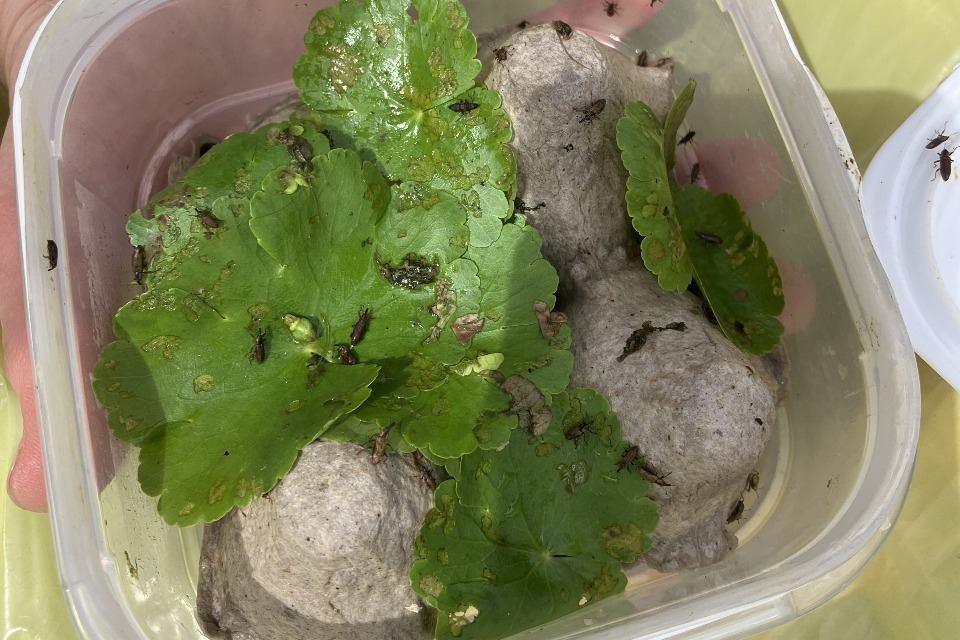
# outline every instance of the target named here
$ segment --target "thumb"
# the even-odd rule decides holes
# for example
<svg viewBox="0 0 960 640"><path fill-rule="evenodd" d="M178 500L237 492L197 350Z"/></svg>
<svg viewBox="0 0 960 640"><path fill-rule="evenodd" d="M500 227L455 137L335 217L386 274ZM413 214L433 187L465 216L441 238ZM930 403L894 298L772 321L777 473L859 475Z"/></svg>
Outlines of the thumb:
<svg viewBox="0 0 960 640"><path fill-rule="evenodd" d="M27 337L14 177L12 133L9 123L0 142L0 326L2 330L3 350L7 379L19 397L23 423L23 436L7 482L8 493L13 501L22 508L33 511L45 511L47 506L33 382Z"/></svg>

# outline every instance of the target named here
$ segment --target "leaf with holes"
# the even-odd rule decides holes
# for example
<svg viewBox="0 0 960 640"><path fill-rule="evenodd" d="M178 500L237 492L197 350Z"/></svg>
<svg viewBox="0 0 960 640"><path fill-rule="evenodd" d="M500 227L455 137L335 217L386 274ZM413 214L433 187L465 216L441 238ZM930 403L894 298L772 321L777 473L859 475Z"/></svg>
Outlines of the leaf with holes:
<svg viewBox="0 0 960 640"><path fill-rule="evenodd" d="M684 237L694 269L694 277L725 335L743 351L756 355L766 354L778 345L784 327L777 318L784 308L783 286L778 268L761 237L752 230L745 213L734 198L728 194L714 195L695 185L674 185L674 196L684 228Z"/></svg>
<svg viewBox="0 0 960 640"><path fill-rule="evenodd" d="M436 638L502 638L581 609L588 604L621 592L627 582L620 564L630 562L650 546L649 534L659 521L655 504L645 496L649 486L630 466L621 465L629 445L620 440L620 425L605 399L591 390L581 390L557 395L550 428L537 438L515 429L509 443L499 452L480 451L461 458L458 479L440 484L435 495L435 507L428 515L415 542L411 581L418 594L439 610ZM574 440L566 436L576 428L583 434Z"/></svg>
<svg viewBox="0 0 960 640"><path fill-rule="evenodd" d="M232 154L216 153L196 170L225 177L256 164L251 174L265 191L239 193L234 180L207 178L208 187L191 185L195 172L153 200L153 262L163 265L148 291L119 310L113 326L119 340L105 347L93 375L98 401L110 409L108 421L116 436L141 447L140 481L147 494L160 497L158 508L167 521L181 525L215 519L269 489L290 469L300 448L366 400L380 367L371 363L348 366L335 361L335 342L348 337L356 321L356 309L339 305L321 292L362 290L377 272L355 249L371 238L388 205L389 190L381 175L352 151L334 150L292 160L282 140L271 145L270 138L290 128L270 126L232 146ZM311 205L287 212L318 233L297 237L298 269L290 268L280 241L270 242L269 224L250 215L261 201L278 193L299 197ZM203 213L220 221L212 228L198 217ZM327 149L319 133L312 148ZM257 162L262 155L273 156L271 162ZM274 233L287 236L282 226ZM270 146L281 146L279 155Z"/></svg>
<svg viewBox="0 0 960 640"><path fill-rule="evenodd" d="M622 153L622 160L628 172L626 197L627 207L633 226L643 238L641 242L641 256L647 269L657 276L662 289L684 291L692 280L692 265L686 250L671 193L664 148L665 144L664 131L653 111L641 101L626 104L624 116L617 123L617 143Z"/></svg>
<svg viewBox="0 0 960 640"><path fill-rule="evenodd" d="M784 328L776 318L784 306L782 283L777 266L762 239L753 231L745 213L734 198L728 194L714 195L694 185L672 185L666 180L673 163L677 131L692 101L696 85L692 79L674 102L662 127L650 108L639 102L627 104L625 114L618 123L617 139L628 174L626 201L634 226L643 237L641 253L647 269L657 275L661 288L684 291L694 277L725 335L744 352L761 356L777 347Z"/></svg>
<svg viewBox="0 0 960 640"><path fill-rule="evenodd" d="M493 221L509 216L515 177L515 162L507 145L513 132L498 95L474 81L481 69L475 36L467 29L468 19L461 4L447 0L413 0L409 3L392 0L369 0L365 2L345 2L316 14L304 39L308 52L299 59L293 75L304 103L323 117L337 142L374 152L390 180L422 182L455 194L494 225L485 227L488 235L498 227ZM498 196L480 185L499 189Z"/></svg>
<svg viewBox="0 0 960 640"><path fill-rule="evenodd" d="M506 224L497 240L488 248L469 247L462 257L441 266L428 303L420 302L417 309L428 308L434 316L432 326L412 309L384 322L407 322L412 317L421 331L410 341L394 342L394 337L409 328L398 325L382 334L384 342L371 342L371 357L383 367L369 401L354 414L348 424L336 430L337 437L369 445L371 437L392 422L408 443L433 459L454 458L479 448L499 448L509 436L508 430L518 424L515 417L497 415L509 407L509 396L488 378L491 370L505 377L520 375L536 383L541 394L559 393L566 387L573 367L566 326L548 340L542 336L534 303L539 299L552 308L558 280L556 272L540 254L541 238L534 228ZM404 251L387 245L396 239L391 231L380 236L383 255L401 255ZM457 320L473 317L472 330L456 333Z"/></svg>

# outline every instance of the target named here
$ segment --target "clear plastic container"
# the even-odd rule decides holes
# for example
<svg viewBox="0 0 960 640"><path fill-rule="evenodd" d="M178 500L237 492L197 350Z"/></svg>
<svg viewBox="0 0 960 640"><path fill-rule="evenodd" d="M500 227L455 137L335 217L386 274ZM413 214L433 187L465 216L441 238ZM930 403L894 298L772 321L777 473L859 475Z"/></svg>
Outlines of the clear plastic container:
<svg viewBox="0 0 960 640"><path fill-rule="evenodd" d="M51 514L63 590L81 637L111 639L202 637L194 612L200 529L181 530L165 525L136 482L136 451L111 439L88 382L100 348L112 339L110 323L115 309L138 292L130 283L130 247L123 229L125 220L163 180L170 151L186 152L196 134L223 135L246 126L245 119L294 90L289 77L311 15L326 2L287 3L270 0L63 0L47 20L17 84L14 111L25 280ZM774 0L670 0L652 23L615 45L628 54L642 48L675 58L678 87L691 75L699 81L698 97L688 117L706 137L750 137L772 146L782 166L784 184L775 197L748 213L776 257L808 274L816 292L816 309L806 328L784 339L791 366L791 390L760 468L763 486L737 530L741 546L724 561L705 569L674 574L634 569L625 595L523 635L530 638L734 637L776 626L823 603L855 577L881 545L900 510L912 470L919 425L919 388L914 356L889 285L868 241L859 206L857 169L832 109L796 53ZM550 5L547 0L466 0L476 32L513 23ZM59 243L61 267L48 273L44 256L47 238Z"/></svg>

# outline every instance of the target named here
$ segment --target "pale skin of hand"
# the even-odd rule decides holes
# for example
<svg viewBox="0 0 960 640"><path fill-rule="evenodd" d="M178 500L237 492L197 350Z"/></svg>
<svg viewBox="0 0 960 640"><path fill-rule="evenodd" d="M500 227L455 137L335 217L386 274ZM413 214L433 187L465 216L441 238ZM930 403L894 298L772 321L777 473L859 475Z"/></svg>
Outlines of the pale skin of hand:
<svg viewBox="0 0 960 640"><path fill-rule="evenodd" d="M8 494L17 505L30 511L45 511L47 507L32 374L27 337L15 185L12 126L8 121L0 146L0 321L6 378L19 397L23 419L23 436L7 482ZM14 84L25 52L36 30L54 3L47 0L1 0L0 6L0 81L9 88Z"/></svg>

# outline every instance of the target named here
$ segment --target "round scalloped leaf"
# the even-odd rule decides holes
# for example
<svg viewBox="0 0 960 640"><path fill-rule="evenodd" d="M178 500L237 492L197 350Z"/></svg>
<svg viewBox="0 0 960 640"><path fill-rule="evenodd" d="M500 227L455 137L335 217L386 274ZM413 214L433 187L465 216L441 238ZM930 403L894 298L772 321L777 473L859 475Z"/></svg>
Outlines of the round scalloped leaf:
<svg viewBox="0 0 960 640"><path fill-rule="evenodd" d="M649 534L659 521L655 504L645 496L650 486L628 465L620 469L628 445L620 440L620 424L603 397L588 389L557 396L550 428L540 437L531 437L521 430L514 430L509 443L500 452L478 451L461 459L458 480L449 480L436 489L434 509L428 514L415 543L411 583L428 604L439 609L436 638L502 638L579 610L585 605L622 591L626 583L620 564L630 562L650 546ZM565 436L572 428L589 424L592 428L575 441Z"/></svg>
<svg viewBox="0 0 960 640"><path fill-rule="evenodd" d="M130 216L126 228L134 245L145 245L148 261L144 282L149 286L181 287L191 289L197 286L192 274L182 277L181 263L201 252L209 251L215 244L202 241L237 231L243 238L230 238L242 243L245 251L252 252L254 259L241 262L238 268L252 272L267 267L272 262L260 248L247 227L249 219L249 200L270 172L286 166L292 174L306 170L303 154L325 155L330 149L328 139L311 123L294 119L288 123L266 125L253 133L238 133L229 137L200 158L182 179L154 195L146 208L153 216L147 220L139 211Z"/></svg>
<svg viewBox="0 0 960 640"><path fill-rule="evenodd" d="M229 186L223 186L216 201L208 188L181 186L165 191L162 218L157 217L157 233L172 233L185 242L167 244L160 235L157 256L167 264L151 290L124 306L115 318L114 329L120 341L105 348L95 372L95 390L101 403L112 410L108 421L118 437L143 445L141 478L146 493L161 496L160 509L167 520L183 524L219 518L234 505L249 502L251 486L265 491L288 470L299 448L332 422L362 404L379 369L369 364L349 367L323 362L333 360L334 341L348 341L357 320L357 309L336 304L318 292L362 290L364 282L381 283L370 252L365 261L357 248L371 244L376 222L382 218L390 195L384 180L371 164L362 165L356 153L339 149L292 163L285 148L273 173L263 181L271 190L269 197L289 197L263 219L249 219L251 205ZM220 156L220 176L251 165L251 156ZM200 457L222 447L229 461ZM193 452L171 464L164 452ZM199 219L201 212L219 221L212 228ZM250 229L253 223L265 238L264 249ZM174 202L170 193L180 193L193 189L186 199ZM272 128L256 135L263 142L279 130ZM287 317L298 321L300 333L288 329ZM270 198L262 193L254 197L254 208ZM270 451L270 458L257 461L257 451ZM306 206L283 210L281 205L302 204ZM246 153L261 147L255 144L244 147ZM301 153L305 148L300 139L294 142ZM317 338L303 345L305 335ZM216 497L199 501L200 494ZM212 171L208 161L200 168Z"/></svg>
<svg viewBox="0 0 960 640"><path fill-rule="evenodd" d="M674 196L684 228L684 237L694 269L694 276L725 335L742 350L753 355L764 355L778 345L784 327L777 318L784 308L783 285L776 262L769 254L764 241L752 229L746 215L734 197L727 194L714 195L695 185L674 186Z"/></svg>
<svg viewBox="0 0 960 640"><path fill-rule="evenodd" d="M467 16L461 4L444 0L415 0L411 3L388 0L369 0L365 2L344 2L316 14L305 37L307 52L297 63L293 75L304 103L321 115L335 136L345 136L344 145L373 150L391 180L426 182L438 189L454 192L469 190L473 185L485 183L510 192L515 181L515 162L506 144L513 133L498 94L474 83L482 64L476 59L477 41L467 28Z"/></svg>
<svg viewBox="0 0 960 640"><path fill-rule="evenodd" d="M559 280L555 269L540 255L542 240L538 231L532 226L504 225L500 238L487 249L470 249L465 256L477 263L482 292L478 314L485 319L484 329L472 339L475 349L491 353L503 353L506 358L498 370L506 376L517 374L532 380L544 393L557 393L566 388L573 368L573 357L569 349L569 332L565 330L550 338L543 337L533 302L542 301L552 310Z"/></svg>
<svg viewBox="0 0 960 640"><path fill-rule="evenodd" d="M149 291L120 309L115 321L120 339L106 347L94 372L94 388L101 404L110 408L109 423L116 437L142 446L139 476L145 493L160 497L159 512L169 523L184 526L217 519L270 489L290 468L299 450L339 417L360 405L369 394L368 386L378 374L375 366L346 367L332 364L323 376L315 376L305 367L306 356L280 323L266 324L265 358L259 363L254 348L255 340L246 325L250 317L226 318L186 290L168 289Z"/></svg>
<svg viewBox="0 0 960 640"><path fill-rule="evenodd" d="M454 458L479 448L496 447L503 443L503 428L516 425L516 418L491 423L490 413L509 408L509 396L478 373L493 366L473 365L487 354L503 354L495 368L502 376L521 375L536 383L543 395L560 392L568 383L572 368L572 355L569 351L569 330L565 327L551 338L543 337L533 302L539 299L552 307L558 280L556 272L540 254L541 238L534 228L507 224L490 248L469 247L464 257L440 269L429 307L437 320L423 340L405 344L409 352L386 351L376 360L383 367L370 399L353 417L368 424L351 426L361 444L392 422L410 444L431 457ZM455 333L457 322L475 314L475 332ZM456 420L448 414L451 402L456 404Z"/></svg>
<svg viewBox="0 0 960 640"><path fill-rule="evenodd" d="M671 195L664 150L664 132L657 117L649 107L640 101L626 104L624 116L617 123L617 144L621 150L623 163L628 172L626 202L634 228L644 237L641 243L641 256L647 269L657 276L662 289L684 291L692 280L692 267L676 216L676 209Z"/></svg>

